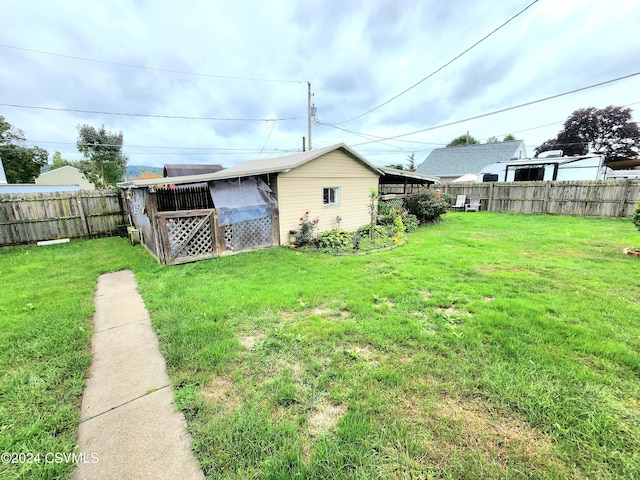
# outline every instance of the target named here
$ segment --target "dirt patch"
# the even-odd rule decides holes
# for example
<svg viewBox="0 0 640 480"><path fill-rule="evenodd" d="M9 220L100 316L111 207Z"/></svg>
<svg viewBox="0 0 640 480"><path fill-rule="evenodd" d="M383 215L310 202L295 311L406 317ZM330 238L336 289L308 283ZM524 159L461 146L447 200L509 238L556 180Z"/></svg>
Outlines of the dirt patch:
<svg viewBox="0 0 640 480"><path fill-rule="evenodd" d="M355 353L359 357L363 359L364 361L368 362L377 361L377 355L373 349L373 348L368 345L364 347L356 346L349 347L349 350Z"/></svg>
<svg viewBox="0 0 640 480"><path fill-rule="evenodd" d="M334 405L327 402L321 402L314 412L310 414L307 420L308 431L311 435L315 436L333 429L341 418L346 412L347 408L343 405Z"/></svg>
<svg viewBox="0 0 640 480"><path fill-rule="evenodd" d="M441 395L440 400L435 407L435 411L438 416L451 419L456 422L462 422L466 428L464 435L463 443L469 448L479 450L482 454L496 459L505 468L511 453L517 451L529 458L542 457L551 455L552 442L550 438L530 426L520 419L504 411L489 411L485 407L470 400L463 400L452 398L446 395Z"/></svg>
<svg viewBox="0 0 640 480"><path fill-rule="evenodd" d="M495 297L486 297L482 300L486 303L489 303L495 300Z"/></svg>
<svg viewBox="0 0 640 480"><path fill-rule="evenodd" d="M253 349L258 342L264 337L264 334L259 334L257 335L250 335L240 336L239 341L242 346L246 349L249 350Z"/></svg>
<svg viewBox="0 0 640 480"><path fill-rule="evenodd" d="M200 392L203 397L213 403L219 403L224 400L224 403L232 403L234 407L236 403L233 389L235 385L233 381L217 375L213 375Z"/></svg>

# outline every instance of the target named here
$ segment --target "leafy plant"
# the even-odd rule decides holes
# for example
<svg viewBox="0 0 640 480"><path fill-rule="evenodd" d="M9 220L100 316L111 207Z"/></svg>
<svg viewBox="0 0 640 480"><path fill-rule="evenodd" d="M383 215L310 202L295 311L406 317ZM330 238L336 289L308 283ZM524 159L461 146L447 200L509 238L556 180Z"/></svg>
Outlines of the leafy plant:
<svg viewBox="0 0 640 480"><path fill-rule="evenodd" d="M407 201L408 211L417 217L422 222L429 222L431 223L439 221L441 217L453 203L451 195L435 190L428 188L421 188L418 192L410 196Z"/></svg>
<svg viewBox="0 0 640 480"><path fill-rule="evenodd" d="M306 211L300 219L300 229L298 233L296 241L297 241L298 245L304 246L312 243L315 237L315 232L318 226L319 219L320 218L316 217L312 219L309 216L309 211Z"/></svg>
<svg viewBox="0 0 640 480"><path fill-rule="evenodd" d="M632 220L637 229L640 231L640 202L636 203L636 207L633 215Z"/></svg>
<svg viewBox="0 0 640 480"><path fill-rule="evenodd" d="M420 223L416 215L409 213L407 213L404 218L403 221L405 228L407 233L411 233L416 231L418 228Z"/></svg>
<svg viewBox="0 0 640 480"><path fill-rule="evenodd" d="M320 246L325 248L342 249L348 248L351 249L354 244L353 234L349 232L343 231L336 228L324 232L320 235L319 242Z"/></svg>

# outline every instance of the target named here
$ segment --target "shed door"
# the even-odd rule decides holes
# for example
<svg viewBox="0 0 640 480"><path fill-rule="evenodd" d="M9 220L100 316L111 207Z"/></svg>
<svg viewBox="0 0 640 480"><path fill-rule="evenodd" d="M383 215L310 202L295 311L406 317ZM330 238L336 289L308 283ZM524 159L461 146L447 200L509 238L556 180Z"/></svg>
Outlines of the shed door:
<svg viewBox="0 0 640 480"><path fill-rule="evenodd" d="M203 210L164 212L158 213L158 223L160 231L160 237L163 241L162 250L162 261L166 264L178 264L216 257L218 256L216 245L216 230L214 224L214 209Z"/></svg>

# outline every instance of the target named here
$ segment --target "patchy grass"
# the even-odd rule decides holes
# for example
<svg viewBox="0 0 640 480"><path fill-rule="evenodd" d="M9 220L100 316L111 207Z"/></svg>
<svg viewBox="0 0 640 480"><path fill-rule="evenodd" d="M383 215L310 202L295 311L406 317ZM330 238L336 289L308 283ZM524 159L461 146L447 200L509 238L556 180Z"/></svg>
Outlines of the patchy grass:
<svg viewBox="0 0 640 480"><path fill-rule="evenodd" d="M125 267L134 269L176 387L176 402L187 418L197 456L209 478L640 478L640 327L640 261L622 254L622 248L637 242L637 233L630 221L479 213L449 213L443 222L412 233L406 246L365 256L335 256L285 249L271 249L175 267L158 266L142 251L116 239L59 246L44 253L36 248L1 251L0 264L14 285L14 300L0 305L11 310L14 320L3 325L9 332L31 322L30 315L16 316L27 302L18 295L45 279L55 284L45 298L68 297L64 279L71 265L81 265L76 292L68 301L77 307L69 328L60 329L65 338L81 325L85 333L64 347L83 360L64 377L73 377L76 389L33 390L31 400L42 397L56 403L70 391L71 405L65 421L66 448L72 448L80 387L86 371L92 294L98 272ZM45 405L15 407L1 398L2 426L22 424L20 440L14 427L8 427L13 449L44 436L36 418L50 418L52 410ZM2 348L0 355L9 372L1 374L2 393L15 387L6 381L22 367ZM50 343L24 374L58 354ZM31 266L23 261L28 256L40 267L31 279ZM60 307L46 305L49 315L59 316ZM15 345L2 328L1 341ZM65 260L68 251L81 258ZM31 419L18 411L30 408Z"/></svg>
<svg viewBox="0 0 640 480"><path fill-rule="evenodd" d="M47 452L68 454L76 451L76 439L81 396L90 360L90 338L93 326L92 322L94 291L99 274L133 267L139 269L153 266L151 259L130 248L123 239L114 238L40 247L0 249L0 277L2 281L2 291L0 297L0 452L40 454L41 462L17 464L0 464L0 478L49 479L68 477L73 465L62 463L45 464L44 458Z"/></svg>

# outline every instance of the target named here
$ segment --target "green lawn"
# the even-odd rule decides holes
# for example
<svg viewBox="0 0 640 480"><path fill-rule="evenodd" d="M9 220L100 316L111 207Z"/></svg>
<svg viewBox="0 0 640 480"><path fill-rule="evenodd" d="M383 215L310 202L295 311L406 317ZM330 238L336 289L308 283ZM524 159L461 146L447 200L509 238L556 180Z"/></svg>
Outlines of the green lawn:
<svg viewBox="0 0 640 480"><path fill-rule="evenodd" d="M126 268L134 269L176 388L176 401L188 420L196 453L206 474L212 478L640 478L640 260L622 255L622 247L640 244L640 235L629 220L476 213L447 213L442 223L419 229L402 248L368 255L338 256L276 248L175 267L160 266L139 247L131 247L122 239L93 240L49 247L0 250L0 270L3 286L0 302L0 450L5 451L73 451L79 416L79 397L88 364L93 291L99 273ZM0 478L64 478L72 469L66 465L0 465Z"/></svg>

